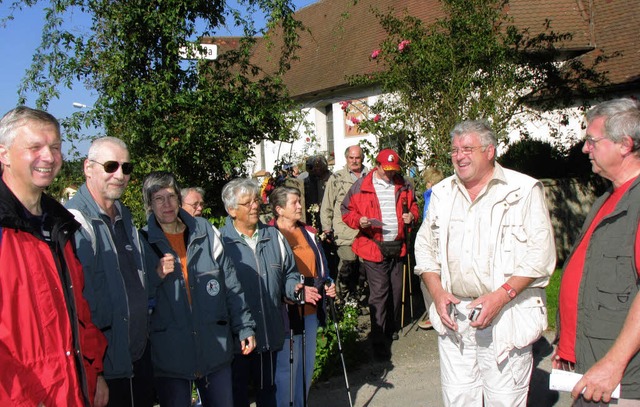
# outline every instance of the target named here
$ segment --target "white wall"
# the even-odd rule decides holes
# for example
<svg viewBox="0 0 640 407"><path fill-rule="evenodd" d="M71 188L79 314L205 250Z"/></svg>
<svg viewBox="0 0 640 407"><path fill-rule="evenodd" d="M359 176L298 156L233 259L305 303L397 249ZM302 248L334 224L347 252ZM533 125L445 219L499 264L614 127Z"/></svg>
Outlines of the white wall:
<svg viewBox="0 0 640 407"><path fill-rule="evenodd" d="M362 94L346 94L343 99L335 97L330 100L320 100L314 103L316 107L307 107L303 109L306 119L315 129L315 140L304 134L300 127L299 138L293 143L264 143L264 157L265 167L261 168L259 164L261 160L261 151L260 146L256 147L256 159L254 163L249 163L248 168L253 168L252 173L262 169L271 171L278 158L291 152L298 156L309 156L319 152L327 151L326 130L326 116L323 108L330 102L332 106L335 160L334 171L343 168L346 162L344 152L347 147L358 143L365 138L375 145L375 137L369 134L364 134L360 136L346 136L346 129L345 116L340 104L341 101L360 99L366 99L369 105L375 103L377 95L368 95ZM568 147L580 141L584 136L584 111L576 107L515 117L510 125L511 129L508 133L509 144L519 140L522 129L527 131L532 139L549 141L553 144ZM614 97L640 96L640 94L621 94ZM364 162L368 169L372 167L372 162ZM564 124L565 116L568 120L568 124ZM591 105L598 104L594 100ZM500 150L507 150L503 146Z"/></svg>

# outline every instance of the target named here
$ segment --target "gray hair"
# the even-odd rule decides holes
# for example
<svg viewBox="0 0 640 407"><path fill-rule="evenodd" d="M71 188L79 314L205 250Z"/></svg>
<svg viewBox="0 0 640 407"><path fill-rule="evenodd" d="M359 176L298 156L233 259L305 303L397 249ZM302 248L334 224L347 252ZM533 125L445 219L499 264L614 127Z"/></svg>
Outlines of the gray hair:
<svg viewBox="0 0 640 407"><path fill-rule="evenodd" d="M276 209L278 206L285 207L287 202L288 195L293 194L298 195L296 196L301 197L301 193L299 189L294 187L286 186L281 186L276 188L275 188L269 196L269 200L271 208L273 214L277 219L278 215Z"/></svg>
<svg viewBox="0 0 640 407"><path fill-rule="evenodd" d="M255 180L246 178L236 178L225 185L222 190L222 199L226 210L238 208L238 200L239 196L250 195L255 196L259 196L260 187Z"/></svg>
<svg viewBox="0 0 640 407"><path fill-rule="evenodd" d="M23 106L18 106L5 114L0 121L0 144L10 148L17 134L17 129L34 122L44 125L51 125L55 127L59 139L61 135L60 125L57 119L52 115L44 111Z"/></svg>
<svg viewBox="0 0 640 407"><path fill-rule="evenodd" d="M355 144L357 145L351 145L346 148L344 154L344 155L346 159L349 155L349 151L353 148L357 148L360 150L360 154L363 154L362 149L359 145Z"/></svg>
<svg viewBox="0 0 640 407"><path fill-rule="evenodd" d="M93 140L89 148L87 158L89 160L96 160L98 156L99 152L104 146L106 144L110 144L115 145L123 149L128 152L128 148L125 142L121 139L114 137L106 136Z"/></svg>
<svg viewBox="0 0 640 407"><path fill-rule="evenodd" d="M472 133L477 134L482 145L485 146L493 145L495 148L497 145L497 139L494 131L486 120L467 120L459 123L451 130L450 135L452 140L456 137Z"/></svg>
<svg viewBox="0 0 640 407"><path fill-rule="evenodd" d="M152 198L154 194L160 190L167 188L173 188L178 197L178 206L182 206L182 201L179 193L180 189L179 185L176 180L174 175L172 173L164 171L157 171L149 173L144 179L142 190L144 206L147 214L152 213Z"/></svg>
<svg viewBox="0 0 640 407"><path fill-rule="evenodd" d="M200 194L203 198L203 200L205 196L205 192L203 188L199 187L185 187L187 188L182 188L180 191L181 199L184 200L187 195L192 191L194 191Z"/></svg>
<svg viewBox="0 0 640 407"><path fill-rule="evenodd" d="M620 142L624 136L629 136L633 142L633 151L640 150L640 102L629 98L621 98L611 100L598 104L587 112L586 116L587 124L599 117L607 117L604 124L605 136L614 142Z"/></svg>

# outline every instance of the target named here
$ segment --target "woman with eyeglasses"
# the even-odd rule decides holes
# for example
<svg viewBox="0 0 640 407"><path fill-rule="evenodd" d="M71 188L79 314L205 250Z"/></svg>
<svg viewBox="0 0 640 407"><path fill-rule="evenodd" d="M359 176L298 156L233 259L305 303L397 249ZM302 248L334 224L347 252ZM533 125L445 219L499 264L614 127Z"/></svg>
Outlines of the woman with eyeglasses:
<svg viewBox="0 0 640 407"><path fill-rule="evenodd" d="M155 275L149 277L155 290L155 307L151 316L150 337L155 380L161 407L190 406L193 382L198 389L203 406L229 406L233 404L231 366L234 348L233 335L239 338L238 346L243 354L249 354L255 347L254 324L232 262L225 254L219 232L204 219L191 217L181 206L180 189L172 173L165 172L152 172L143 181L143 197L148 216L148 224L141 231L145 245L145 254L158 262Z"/></svg>
<svg viewBox="0 0 640 407"><path fill-rule="evenodd" d="M301 222L303 207L301 203L301 193L297 188L282 186L276 188L269 197L274 218L271 223L282 233L292 249L298 270L305 278L305 285L313 285L321 295L321 299L314 304L308 302L302 305L287 303L288 319L289 330L286 334L288 340L293 339L293 364L290 363L289 349L284 349L278 352L276 370L276 392L279 406L289 405L292 393L295 407L307 406L306 401L312 379L314 369L318 326L326 324L325 296L336 298L335 285L329 276L329 270L324 252L314 229ZM289 387L293 381L293 393ZM325 288L327 282L331 283Z"/></svg>

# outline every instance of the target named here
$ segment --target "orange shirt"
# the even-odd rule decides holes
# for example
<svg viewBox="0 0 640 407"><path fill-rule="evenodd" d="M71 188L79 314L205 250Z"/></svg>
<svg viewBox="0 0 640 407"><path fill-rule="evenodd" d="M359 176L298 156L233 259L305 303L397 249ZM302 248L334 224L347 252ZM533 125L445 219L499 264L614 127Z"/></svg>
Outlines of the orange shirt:
<svg viewBox="0 0 640 407"><path fill-rule="evenodd" d="M561 334L557 350L557 354L563 359L575 363L575 346L577 331L577 316L578 294L584 268L587 249L593 232L602 219L613 211L621 198L628 189L635 179L632 179L613 191L599 210L579 244L576 248L563 272L559 296L559 309L561 317ZM640 247L639 243L640 235L640 226L636 235L636 267L640 273Z"/></svg>
<svg viewBox="0 0 640 407"><path fill-rule="evenodd" d="M189 283L189 279L187 267L187 251L184 239L184 233L172 234L164 232L164 234L168 240L170 245L175 252L178 256L180 261L181 267L182 272L186 287L187 296L190 304L192 303Z"/></svg>
<svg viewBox="0 0 640 407"><path fill-rule="evenodd" d="M301 229L296 227L293 233L290 233L281 229L280 231L282 232L292 249L298 270L304 277L316 277L317 275L315 253L306 240ZM305 307L304 315L316 314L316 306L306 302Z"/></svg>

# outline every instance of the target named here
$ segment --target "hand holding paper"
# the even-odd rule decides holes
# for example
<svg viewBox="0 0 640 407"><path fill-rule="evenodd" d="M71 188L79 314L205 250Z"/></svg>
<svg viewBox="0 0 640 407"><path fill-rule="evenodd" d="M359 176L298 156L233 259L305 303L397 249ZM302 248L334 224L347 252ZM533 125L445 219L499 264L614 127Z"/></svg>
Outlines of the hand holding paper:
<svg viewBox="0 0 640 407"><path fill-rule="evenodd" d="M553 390L571 392L580 379L584 376L574 372L565 371L557 369L552 369L550 377L549 385L549 389ZM619 383L611 395L611 397L616 399L620 398L620 386Z"/></svg>

